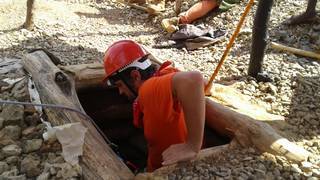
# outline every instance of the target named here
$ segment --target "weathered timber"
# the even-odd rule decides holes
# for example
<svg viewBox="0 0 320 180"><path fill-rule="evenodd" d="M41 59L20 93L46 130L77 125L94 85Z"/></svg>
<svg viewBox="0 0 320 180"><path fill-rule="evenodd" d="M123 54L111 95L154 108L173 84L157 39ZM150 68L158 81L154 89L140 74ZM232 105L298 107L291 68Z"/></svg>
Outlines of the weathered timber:
<svg viewBox="0 0 320 180"><path fill-rule="evenodd" d="M88 120L83 118L82 116L76 113L67 111L60 110L44 109L49 121L55 126L75 122L81 122L88 130L85 136L85 140L83 150L83 155L80 160L80 166L82 167L84 179L130 179L134 176L124 163L122 163L103 138L98 132L94 125ZM25 56L23 60L24 67L31 75L38 91L42 102L45 103L62 105L78 109L83 111L81 104L80 104L77 96L73 77L62 71L52 63L48 56L42 51L36 51Z"/></svg>
<svg viewBox="0 0 320 180"><path fill-rule="evenodd" d="M104 78L105 74L105 72L102 64L98 63L93 63L89 64L72 65L66 66L59 66L59 68L73 75L75 82L75 86L77 90L101 86L103 78ZM155 64L160 65L161 61L153 56L154 55L150 54L150 60ZM146 51L148 52L147 48Z"/></svg>
<svg viewBox="0 0 320 180"><path fill-rule="evenodd" d="M74 78L75 82L75 87L78 91L79 90L87 88L93 88L99 86L101 86L102 80L105 75L104 68L103 70L103 65L98 63L94 63L90 64L84 64L76 65L64 66L60 66L61 69L68 73L72 74Z"/></svg>
<svg viewBox="0 0 320 180"><path fill-rule="evenodd" d="M304 50L291 47L290 47L280 44L273 42L269 43L271 44L271 48L282 51L284 51L295 54L307 57L313 58L319 60L320 60L320 54L318 53L313 52Z"/></svg>
<svg viewBox="0 0 320 180"><path fill-rule="evenodd" d="M261 152L268 152L279 155L282 155L293 161L302 161L307 159L310 154L309 152L291 142L277 133L271 126L263 121L284 121L284 117L270 114L257 109L257 106L249 105L245 98L239 98L239 94L232 92L229 88L224 88L220 85L216 84L212 90L213 97L207 98L206 119L208 125L222 135L233 137L243 146L250 146L258 148ZM78 87L82 87L90 82L101 82L104 76L104 73L102 65L93 65L88 64L84 65L67 66L62 69L73 73L75 77ZM93 76L89 76L90 73ZM89 85L93 87L93 84ZM221 90L222 87L225 90Z"/></svg>
<svg viewBox="0 0 320 180"><path fill-rule="evenodd" d="M178 16L181 12L181 10L182 0L175 0L175 14Z"/></svg>
<svg viewBox="0 0 320 180"><path fill-rule="evenodd" d="M27 0L27 11L26 20L24 26L26 29L31 30L34 28L34 17L33 13L34 9L34 1L36 0Z"/></svg>
<svg viewBox="0 0 320 180"><path fill-rule="evenodd" d="M299 162L306 160L311 154L303 148L296 145L285 138L281 136L269 125L265 123L260 120L254 119L246 115L239 113L228 108L220 104L213 101L212 98L207 98L206 103L206 116L207 122L210 127L214 129L218 132L223 135L234 137L238 141L241 146L248 147L253 146L257 148L261 151L284 156L290 160L294 161Z"/></svg>

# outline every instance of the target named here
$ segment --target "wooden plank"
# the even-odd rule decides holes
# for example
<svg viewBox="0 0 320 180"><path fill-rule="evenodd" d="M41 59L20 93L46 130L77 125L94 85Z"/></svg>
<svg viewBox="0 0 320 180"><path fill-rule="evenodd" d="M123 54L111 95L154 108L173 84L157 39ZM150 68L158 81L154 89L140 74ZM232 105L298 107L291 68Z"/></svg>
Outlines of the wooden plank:
<svg viewBox="0 0 320 180"><path fill-rule="evenodd" d="M45 112L51 124L55 126L75 122L81 122L88 130L86 134L83 149L83 155L80 159L80 166L82 167L84 179L132 179L134 175L112 150L91 122L76 113L67 111L58 111L50 109L45 109ZM31 75L38 91L42 102L44 103L62 105L78 109L84 112L81 105L78 100L74 84L74 79L70 76L63 72L51 62L48 56L42 51L36 51L26 55L23 60L24 67Z"/></svg>
<svg viewBox="0 0 320 180"><path fill-rule="evenodd" d="M304 50L290 47L283 45L273 42L271 42L271 48L278 50L285 51L295 54L307 57L314 58L318 60L320 60L320 54L309 51Z"/></svg>

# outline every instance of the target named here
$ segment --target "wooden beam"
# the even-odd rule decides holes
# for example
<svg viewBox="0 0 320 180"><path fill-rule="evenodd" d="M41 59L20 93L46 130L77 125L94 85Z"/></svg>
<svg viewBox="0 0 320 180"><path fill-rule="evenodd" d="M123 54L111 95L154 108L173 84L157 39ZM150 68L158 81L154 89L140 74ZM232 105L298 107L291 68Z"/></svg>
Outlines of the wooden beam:
<svg viewBox="0 0 320 180"><path fill-rule="evenodd" d="M132 179L134 175L127 167L117 156L108 145L101 135L100 135L95 127L88 119L84 119L83 117L76 113L62 110L60 111L49 109L45 109L45 112L51 124L55 126L75 122L81 122L88 130L85 136L85 141L83 147L83 155L80 160L80 165L82 168L84 179ZM24 68L30 73L38 91L42 102L44 103L62 105L77 109L84 112L78 99L73 78L53 64L47 55L42 51L36 51L26 55L23 60Z"/></svg>
<svg viewBox="0 0 320 180"><path fill-rule="evenodd" d="M259 120L254 119L246 115L239 113L228 108L220 104L215 102L209 97L206 101L206 114L207 124L221 134L227 136L234 137L242 146L247 147L252 146L258 148L262 152L268 152L273 154L280 155L284 156L290 160L298 162L305 161L312 154L307 151L301 147L296 145L280 135L269 125Z"/></svg>
<svg viewBox="0 0 320 180"><path fill-rule="evenodd" d="M34 26L34 1L36 0L27 0L27 9L26 20L24 24L24 27L29 30L33 30Z"/></svg>
<svg viewBox="0 0 320 180"><path fill-rule="evenodd" d="M181 10L182 0L175 0L175 14L178 16L181 12Z"/></svg>
<svg viewBox="0 0 320 180"><path fill-rule="evenodd" d="M320 54L309 51L304 50L291 47L290 47L283 45L273 42L271 42L271 48L282 51L285 51L295 54L302 56L313 58L319 60L320 60Z"/></svg>
<svg viewBox="0 0 320 180"><path fill-rule="evenodd" d="M83 64L77 65L63 66L59 66L60 69L65 70L63 71L70 74L74 77L75 85L76 90L78 90L100 86L102 85L102 81L105 74L104 69L102 64L94 63L90 64Z"/></svg>

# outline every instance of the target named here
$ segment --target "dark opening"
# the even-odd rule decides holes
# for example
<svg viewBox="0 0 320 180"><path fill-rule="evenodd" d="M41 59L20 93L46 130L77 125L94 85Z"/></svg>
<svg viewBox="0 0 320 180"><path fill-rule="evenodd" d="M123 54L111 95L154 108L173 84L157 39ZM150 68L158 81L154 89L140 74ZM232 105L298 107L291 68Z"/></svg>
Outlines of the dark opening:
<svg viewBox="0 0 320 180"><path fill-rule="evenodd" d="M117 146L110 146L129 168L135 173L144 171L147 161L147 144L143 134L143 130L141 129L135 128L132 122L132 106L126 97L119 95L117 89L113 88L108 89L101 87L97 87L95 88L88 88L84 90L78 91L78 97L85 111L94 121L111 142ZM211 129L206 127L205 129L204 148L226 144L230 142L228 138L221 136Z"/></svg>

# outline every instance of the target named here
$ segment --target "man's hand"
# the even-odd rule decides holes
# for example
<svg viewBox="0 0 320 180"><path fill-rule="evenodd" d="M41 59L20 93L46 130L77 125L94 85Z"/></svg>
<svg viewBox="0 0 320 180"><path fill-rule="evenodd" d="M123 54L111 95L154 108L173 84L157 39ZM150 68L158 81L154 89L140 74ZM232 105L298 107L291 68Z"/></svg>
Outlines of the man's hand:
<svg viewBox="0 0 320 180"><path fill-rule="evenodd" d="M197 154L190 145L186 143L181 143L183 144L176 144L172 145L163 152L162 155L163 160L162 165L167 166L165 165L170 165L179 162L184 161L191 160L195 158Z"/></svg>

